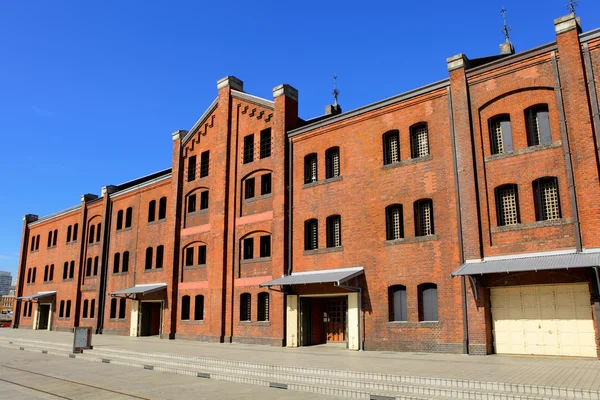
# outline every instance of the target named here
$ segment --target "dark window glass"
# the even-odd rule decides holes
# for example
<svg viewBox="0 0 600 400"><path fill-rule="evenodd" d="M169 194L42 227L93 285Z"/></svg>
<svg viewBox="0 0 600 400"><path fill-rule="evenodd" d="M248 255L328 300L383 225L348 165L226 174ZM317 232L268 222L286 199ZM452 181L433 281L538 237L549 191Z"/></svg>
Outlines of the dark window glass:
<svg viewBox="0 0 600 400"><path fill-rule="evenodd" d="M54 230L53 240L52 245L55 246L57 245L58 230Z"/></svg>
<svg viewBox="0 0 600 400"><path fill-rule="evenodd" d="M35 250L39 250L40 236L41 235L37 235L36 239L36 243Z"/></svg>
<svg viewBox="0 0 600 400"><path fill-rule="evenodd" d="M86 299L83 301L82 318L87 318L88 316L88 300Z"/></svg>
<svg viewBox="0 0 600 400"><path fill-rule="evenodd" d="M246 163L252 162L254 157L254 135L252 134L244 137L243 161L244 165Z"/></svg>
<svg viewBox="0 0 600 400"><path fill-rule="evenodd" d="M117 217L116 230L119 230L123 228L123 210L119 210L117 214Z"/></svg>
<svg viewBox="0 0 600 400"><path fill-rule="evenodd" d="M66 305L65 318L70 318L71 304L71 300L67 300Z"/></svg>
<svg viewBox="0 0 600 400"><path fill-rule="evenodd" d="M46 282L48 281L48 277L49 267L47 264L44 269L44 276L43 281Z"/></svg>
<svg viewBox="0 0 600 400"><path fill-rule="evenodd" d="M181 320L189 320L190 318L190 296L186 295L182 297L181 308Z"/></svg>
<svg viewBox="0 0 600 400"><path fill-rule="evenodd" d="M152 222L155 221L156 206L156 202L157 201L153 200L151 202L150 200L148 211L148 222Z"/></svg>
<svg viewBox="0 0 600 400"><path fill-rule="evenodd" d="M36 238L37 237L33 236L31 238L31 246L30 251L34 251L35 249L35 244Z"/></svg>
<svg viewBox="0 0 600 400"><path fill-rule="evenodd" d="M438 303L437 286L432 283L425 283L418 286L419 296L419 321L438 321Z"/></svg>
<svg viewBox="0 0 600 400"><path fill-rule="evenodd" d="M51 247L52 245L52 231L49 231L48 234L48 238L47 247Z"/></svg>
<svg viewBox="0 0 600 400"><path fill-rule="evenodd" d="M318 181L317 160L317 154L313 153L305 156L304 161L304 183L306 184Z"/></svg>
<svg viewBox="0 0 600 400"><path fill-rule="evenodd" d="M208 209L209 205L209 191L207 190L200 193L200 210Z"/></svg>
<svg viewBox="0 0 600 400"><path fill-rule="evenodd" d="M198 248L198 265L205 265L207 261L207 249L206 245L200 245Z"/></svg>
<svg viewBox="0 0 600 400"><path fill-rule="evenodd" d="M63 280L64 280L68 279L69 265L68 261L64 263L63 268Z"/></svg>
<svg viewBox="0 0 600 400"><path fill-rule="evenodd" d="M240 295L240 321L250 321L251 319L251 295L248 293L244 293Z"/></svg>
<svg viewBox="0 0 600 400"><path fill-rule="evenodd" d="M407 306L406 287L402 285L396 285L390 287L388 291L389 309L389 321L407 321Z"/></svg>
<svg viewBox="0 0 600 400"><path fill-rule="evenodd" d="M37 268L35 267L33 268L32 283L35 283L36 279L37 272Z"/></svg>
<svg viewBox="0 0 600 400"><path fill-rule="evenodd" d="M132 226L132 209L130 206L126 211L125 228L128 228Z"/></svg>
<svg viewBox="0 0 600 400"><path fill-rule="evenodd" d="M63 300L61 300L59 310L59 317L62 318L64 317L65 301Z"/></svg>
<svg viewBox="0 0 600 400"><path fill-rule="evenodd" d="M126 251L123 253L122 268L122 272L128 272L129 258L129 253L130 252Z"/></svg>
<svg viewBox="0 0 600 400"><path fill-rule="evenodd" d="M260 133L260 159L270 157L271 153L271 128L263 129Z"/></svg>
<svg viewBox="0 0 600 400"><path fill-rule="evenodd" d="M258 298L257 319L259 321L268 321L269 319L269 294L265 292L263 292L258 294Z"/></svg>
<svg viewBox="0 0 600 400"><path fill-rule="evenodd" d="M334 147L326 150L326 180L340 175L340 160L339 147Z"/></svg>
<svg viewBox="0 0 600 400"><path fill-rule="evenodd" d="M162 197L159 201L159 210L158 219L161 220L166 218L167 199L166 197Z"/></svg>
<svg viewBox="0 0 600 400"><path fill-rule="evenodd" d="M189 182L195 180L196 176L196 166L197 168L196 160L196 156L190 156L188 160L187 177L187 181Z"/></svg>
<svg viewBox="0 0 600 400"><path fill-rule="evenodd" d="M400 151L399 130L394 130L388 132L383 135L383 141L384 165L400 162Z"/></svg>
<svg viewBox="0 0 600 400"><path fill-rule="evenodd" d="M72 227L70 224L67 229L66 243L67 242L68 244L71 240L72 231Z"/></svg>
<svg viewBox="0 0 600 400"><path fill-rule="evenodd" d="M195 212L196 210L196 203L197 205L196 199L196 195L194 194L188 196L187 207L187 212L190 213Z"/></svg>
<svg viewBox="0 0 600 400"><path fill-rule="evenodd" d="M304 232L305 234L305 250L313 250L318 248L318 222L316 219L312 219L305 222Z"/></svg>
<svg viewBox="0 0 600 400"><path fill-rule="evenodd" d="M78 232L78 224L76 223L73 228L73 231L72 240L75 241L77 240Z"/></svg>
<svg viewBox="0 0 600 400"><path fill-rule="evenodd" d="M153 249L152 247L148 247L146 250L145 261L145 269L148 270L152 268L153 258Z"/></svg>
<svg viewBox="0 0 600 400"><path fill-rule="evenodd" d="M86 276L91 276L92 274L92 259L91 257L87 259L86 264Z"/></svg>
<svg viewBox="0 0 600 400"><path fill-rule="evenodd" d="M95 299L93 299L91 300L90 309L90 318L94 318L95 316Z"/></svg>
<svg viewBox="0 0 600 400"><path fill-rule="evenodd" d="M95 237L95 226L93 225L92 224L89 228L89 232L88 243L94 243Z"/></svg>
<svg viewBox="0 0 600 400"><path fill-rule="evenodd" d="M69 274L69 279L73 279L74 277L74 273L75 261L72 260L70 263Z"/></svg>
<svg viewBox="0 0 600 400"><path fill-rule="evenodd" d="M51 264L50 266L49 277L49 281L53 281L54 271L54 264Z"/></svg>
<svg viewBox="0 0 600 400"><path fill-rule="evenodd" d="M254 258L253 254L253 250L254 238L247 238L243 240L243 259L245 260L252 259Z"/></svg>
<svg viewBox="0 0 600 400"><path fill-rule="evenodd" d="M94 268L93 275L96 276L98 275L99 255L94 258Z"/></svg>
<svg viewBox="0 0 600 400"><path fill-rule="evenodd" d="M528 146L533 146L552 142L549 119L548 106L547 104L541 104L530 107L525 110L525 114L528 142Z"/></svg>
<svg viewBox="0 0 600 400"><path fill-rule="evenodd" d="M100 222L97 226L96 238L96 242L100 242L101 234L101 224Z"/></svg>
<svg viewBox="0 0 600 400"><path fill-rule="evenodd" d="M124 298L120 298L119 301L119 319L125 319L126 311L126 299Z"/></svg>
<svg viewBox="0 0 600 400"><path fill-rule="evenodd" d="M194 248L192 247L188 247L185 251L185 266L193 266L194 264Z"/></svg>
<svg viewBox="0 0 600 400"><path fill-rule="evenodd" d="M156 268L158 269L163 268L163 261L164 251L164 247L163 245L159 245L158 247L157 245L156 260Z"/></svg>
<svg viewBox="0 0 600 400"><path fill-rule="evenodd" d="M200 172L200 178L205 177L209 175L209 170L210 150L209 152L208 150L201 153Z"/></svg>
<svg viewBox="0 0 600 400"><path fill-rule="evenodd" d="M247 178L245 181L244 195L244 199L249 199L254 197L255 195L255 178Z"/></svg>
<svg viewBox="0 0 600 400"><path fill-rule="evenodd" d="M195 297L194 312L194 319L197 320L203 320L204 314L204 296L200 295L196 295Z"/></svg>
<svg viewBox="0 0 600 400"><path fill-rule="evenodd" d="M265 235L260 237L260 256L261 258L266 257L270 257L271 255L271 236L269 235Z"/></svg>
<svg viewBox="0 0 600 400"><path fill-rule="evenodd" d="M117 300L116 298L112 298L111 301L110 313L110 317L111 319L115 319L117 314Z"/></svg>
<svg viewBox="0 0 600 400"><path fill-rule="evenodd" d="M120 267L120 253L116 253L114 254L113 269L113 273L119 273Z"/></svg>
<svg viewBox="0 0 600 400"><path fill-rule="evenodd" d="M32 271L31 267L29 270L28 268L28 272L27 283L31 283Z"/></svg>
<svg viewBox="0 0 600 400"><path fill-rule="evenodd" d="M273 174L269 173L267 174L263 174L261 177L261 195L263 195L270 194L272 190L271 186L272 184L272 175Z"/></svg>

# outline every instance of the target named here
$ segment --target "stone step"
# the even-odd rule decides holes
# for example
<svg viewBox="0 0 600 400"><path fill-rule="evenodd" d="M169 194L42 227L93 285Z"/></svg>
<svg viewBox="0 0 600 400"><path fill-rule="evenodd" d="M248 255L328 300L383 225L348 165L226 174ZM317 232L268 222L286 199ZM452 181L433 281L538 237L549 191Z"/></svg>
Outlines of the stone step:
<svg viewBox="0 0 600 400"><path fill-rule="evenodd" d="M92 350L76 357L94 361L196 376L204 376L219 380L248 384L284 386L291 390L297 390L346 397L369 399L381 399L434 398L447 399L451 398L472 399L534 399L538 400L554 398L558 399L570 397L561 397L559 391L546 392L542 395L513 392L495 389L478 389L466 387L448 386L449 382L441 382L446 385L432 385L431 382L424 385L409 381L411 377L387 376L382 380L358 380L353 376L340 379L295 370L285 373L274 371L278 366L264 364L237 362L244 365L240 367L229 365L224 366L198 362L199 357L194 357L160 353L143 353L103 348L99 350ZM408 378L409 383L403 383L389 379L390 378ZM54 349L51 355L56 351L66 353L67 345L61 345L59 350ZM318 370L328 372L347 373L351 371ZM39 350L40 342L29 345ZM212 361L227 362L229 360L208 360ZM440 381L435 378L426 378L432 381ZM574 398L587 398L582 395ZM257 369L251 368L254 366L262 367Z"/></svg>

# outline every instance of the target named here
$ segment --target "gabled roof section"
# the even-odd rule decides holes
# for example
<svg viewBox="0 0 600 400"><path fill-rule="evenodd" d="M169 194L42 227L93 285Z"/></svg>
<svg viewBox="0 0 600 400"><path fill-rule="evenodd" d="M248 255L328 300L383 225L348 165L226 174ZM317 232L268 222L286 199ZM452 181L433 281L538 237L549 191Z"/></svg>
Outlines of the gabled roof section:
<svg viewBox="0 0 600 400"><path fill-rule="evenodd" d="M206 121L212 112L217 108L218 104L218 98L216 98L202 115L198 121L194 125L186 135L181 142L181 146L183 146L194 136L197 131Z"/></svg>
<svg viewBox="0 0 600 400"><path fill-rule="evenodd" d="M274 109L274 102L269 100L265 99L239 91L231 89L231 93L232 97L239 99L258 105L271 109Z"/></svg>

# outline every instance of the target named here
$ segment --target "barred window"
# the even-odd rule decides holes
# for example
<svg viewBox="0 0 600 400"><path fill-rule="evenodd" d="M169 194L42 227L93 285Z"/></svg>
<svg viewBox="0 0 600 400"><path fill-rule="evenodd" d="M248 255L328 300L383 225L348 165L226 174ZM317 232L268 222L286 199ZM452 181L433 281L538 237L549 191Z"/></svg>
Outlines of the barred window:
<svg viewBox="0 0 600 400"><path fill-rule="evenodd" d="M341 236L341 217L338 215L328 216L326 221L327 237L327 248L335 247L339 247L342 245Z"/></svg>
<svg viewBox="0 0 600 400"><path fill-rule="evenodd" d="M88 316L88 309L89 303L87 299L86 298L83 302L82 318L87 318Z"/></svg>
<svg viewBox="0 0 600 400"><path fill-rule="evenodd" d="M240 295L240 321L250 321L251 319L251 295L248 293L244 293Z"/></svg>
<svg viewBox="0 0 600 400"><path fill-rule="evenodd" d="M197 166L196 161L197 160L195 154L194 156L190 156L188 160L187 175L187 181L190 182L196 179L196 167Z"/></svg>
<svg viewBox="0 0 600 400"><path fill-rule="evenodd" d="M414 202L415 218L415 236L425 236L434 234L434 217L432 201L431 199L422 199Z"/></svg>
<svg viewBox="0 0 600 400"><path fill-rule="evenodd" d="M99 256L95 256L97 257L94 257L94 265L93 276L97 276L98 274L99 260Z"/></svg>
<svg viewBox="0 0 600 400"><path fill-rule="evenodd" d="M383 136L384 165L400 162L400 147L399 130L394 130L392 131L386 132Z"/></svg>
<svg viewBox="0 0 600 400"><path fill-rule="evenodd" d="M561 218L561 212L558 187L558 181L556 177L544 177L546 178L541 178L533 182L534 195L536 210L536 220L541 221L559 219Z"/></svg>
<svg viewBox="0 0 600 400"><path fill-rule="evenodd" d="M271 156L271 128L263 129L260 133L260 158L266 158Z"/></svg>
<svg viewBox="0 0 600 400"><path fill-rule="evenodd" d="M95 235L95 226L93 225L92 224L89 228L89 232L88 243L94 243Z"/></svg>
<svg viewBox="0 0 600 400"><path fill-rule="evenodd" d="M86 272L85 276L91 276L92 274L92 259L93 258L89 257L86 262Z"/></svg>
<svg viewBox="0 0 600 400"><path fill-rule="evenodd" d="M389 311L389 321L407 321L407 306L406 287L402 285L396 285L389 287L388 291Z"/></svg>
<svg viewBox="0 0 600 400"><path fill-rule="evenodd" d="M326 151L326 180L340 175L340 158L339 147L332 147Z"/></svg>
<svg viewBox="0 0 600 400"><path fill-rule="evenodd" d="M148 222L151 222L155 221L156 209L156 202L157 201L153 200L149 202L148 213Z"/></svg>
<svg viewBox="0 0 600 400"><path fill-rule="evenodd" d="M511 131L510 116L507 114L494 117L489 120L489 125L491 149L491 154L501 154L513 151L512 133Z"/></svg>
<svg viewBox="0 0 600 400"><path fill-rule="evenodd" d="M210 151L208 150L201 153L200 170L200 178L205 177L209 175L209 171Z"/></svg>
<svg viewBox="0 0 600 400"><path fill-rule="evenodd" d="M59 317L62 318L64 317L65 301L63 300L61 300L59 310ZM112 315L112 312L111 313Z"/></svg>
<svg viewBox="0 0 600 400"><path fill-rule="evenodd" d="M96 237L96 242L100 242L101 234L101 224L100 222L97 226ZM58 231L55 231L55 235L57 232ZM55 237L56 239L56 236Z"/></svg>
<svg viewBox="0 0 600 400"><path fill-rule="evenodd" d="M207 262L207 246L205 245L201 245L199 246L198 247L198 265L205 265Z"/></svg>
<svg viewBox="0 0 600 400"><path fill-rule="evenodd" d="M318 248L318 221L315 219L311 219L306 221L305 222L304 232L305 234L305 250L313 250Z"/></svg>
<svg viewBox="0 0 600 400"><path fill-rule="evenodd" d="M57 245L58 230L56 228L54 231L53 241L52 245L55 246Z"/></svg>
<svg viewBox="0 0 600 400"><path fill-rule="evenodd" d="M74 224L73 230L72 241L76 241L77 240L78 232L78 223ZM39 234L38 236L38 241L39 239Z"/></svg>
<svg viewBox="0 0 600 400"><path fill-rule="evenodd" d="M243 159L244 164L252 162L254 158L254 134L252 134L244 137Z"/></svg>
<svg viewBox="0 0 600 400"><path fill-rule="evenodd" d="M527 130L528 145L533 146L546 143L550 143L552 140L550 131L548 107L548 104L540 104L527 108L525 111L526 126Z"/></svg>
<svg viewBox="0 0 600 400"><path fill-rule="evenodd" d="M317 160L317 153L312 153L305 156L304 161L304 173L305 177L304 182L306 184L318 181Z"/></svg>
<svg viewBox="0 0 600 400"><path fill-rule="evenodd" d="M403 214L403 210L402 205L398 204L394 204L386 207L386 240L395 240L400 239L404 237Z"/></svg>
<svg viewBox="0 0 600 400"><path fill-rule="evenodd" d="M69 263L70 262L66 261L63 266L63 280L64 280L68 279Z"/></svg>
<svg viewBox="0 0 600 400"><path fill-rule="evenodd" d="M186 295L182 297L181 310L181 320L189 320L190 318L190 296Z"/></svg>
<svg viewBox="0 0 600 400"><path fill-rule="evenodd" d="M44 276L43 281L46 282L48 281L48 277L49 267L47 264L44 269Z"/></svg>
<svg viewBox="0 0 600 400"><path fill-rule="evenodd" d="M427 123L420 123L412 126L410 130L411 134L411 152L412 158L418 158L423 157L429 155L428 131L428 127Z"/></svg>
<svg viewBox="0 0 600 400"><path fill-rule="evenodd" d="M66 304L65 317L66 318L70 318L71 304L71 300L67 300Z"/></svg>
<svg viewBox="0 0 600 400"><path fill-rule="evenodd" d="M48 238L47 247L51 247L52 245L52 236L53 232L51 231L49 231L48 234Z"/></svg>
<svg viewBox="0 0 600 400"><path fill-rule="evenodd" d="M510 184L501 186L495 189L496 195L496 203L498 226L514 225L519 223L518 194L517 185Z"/></svg>
<svg viewBox="0 0 600 400"><path fill-rule="evenodd" d="M163 261L164 251L164 247L163 245L159 245L158 247L157 245L156 258L156 264L155 268L158 269L164 268L163 267Z"/></svg>
<svg viewBox="0 0 600 400"><path fill-rule="evenodd" d="M71 240L72 231L72 227L70 224L67 229L66 243L67 242L68 244Z"/></svg>
<svg viewBox="0 0 600 400"><path fill-rule="evenodd" d="M202 295L196 295L195 297L194 312L194 320L203 320L204 318L204 296Z"/></svg>
<svg viewBox="0 0 600 400"><path fill-rule="evenodd" d="M31 283L35 283L36 278L37 268L35 267L34 266L33 271L32 279Z"/></svg>
<svg viewBox="0 0 600 400"><path fill-rule="evenodd" d="M268 321L269 319L269 293L265 292L262 292L258 294L258 303L257 314L258 312L257 319L259 321Z"/></svg>
<svg viewBox="0 0 600 400"><path fill-rule="evenodd" d="M90 305L90 309L89 316L90 318L94 318L95 316L95 299L92 299Z"/></svg>
<svg viewBox="0 0 600 400"><path fill-rule="evenodd" d="M53 281L54 271L54 264L51 264L50 267L49 277L49 281Z"/></svg>

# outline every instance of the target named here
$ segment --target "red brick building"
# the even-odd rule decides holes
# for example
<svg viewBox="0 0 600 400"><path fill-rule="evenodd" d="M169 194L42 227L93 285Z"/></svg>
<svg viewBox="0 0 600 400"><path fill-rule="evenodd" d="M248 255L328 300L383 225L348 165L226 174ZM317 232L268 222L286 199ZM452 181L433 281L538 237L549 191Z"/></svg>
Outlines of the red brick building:
<svg viewBox="0 0 600 400"><path fill-rule="evenodd" d="M501 55L474 60L461 54L447 59L449 78L348 112L328 105L325 115L307 121L298 117L298 91L287 84L274 88L272 101L244 93L242 81L230 76L217 82L218 96L190 131L175 131L172 168L123 184L103 187L102 196L84 195L80 205L43 218L25 216L14 327L67 330L77 326L94 326L95 332L222 342L244 342L293 347L332 342L345 343L349 349L598 356L600 236L599 104L600 88L600 29L581 34L579 20L570 14L555 21L556 41L515 55L511 43L501 44Z"/></svg>

